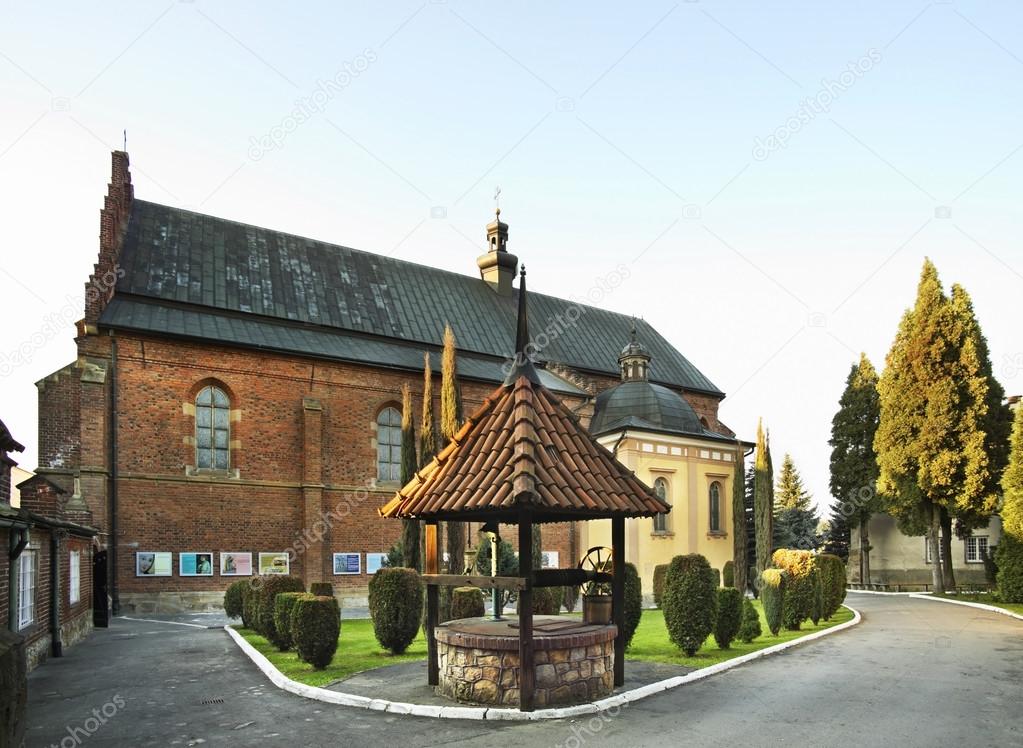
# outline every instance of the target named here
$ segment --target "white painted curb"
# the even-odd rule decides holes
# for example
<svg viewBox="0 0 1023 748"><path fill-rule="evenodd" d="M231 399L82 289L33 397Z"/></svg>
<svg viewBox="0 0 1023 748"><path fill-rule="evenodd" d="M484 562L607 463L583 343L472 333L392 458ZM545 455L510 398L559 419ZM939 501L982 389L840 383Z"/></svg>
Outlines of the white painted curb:
<svg viewBox="0 0 1023 748"><path fill-rule="evenodd" d="M891 596L903 596L926 595L931 593L903 592L889 592L870 590L863 590L847 589L847 593L861 594L866 595Z"/></svg>
<svg viewBox="0 0 1023 748"><path fill-rule="evenodd" d="M914 593L910 596L916 599L928 599L933 601L971 607L987 611L1001 614L1023 621L1023 615L1018 614L1005 609L990 605L968 601L955 600L943 597L936 597L926 594Z"/></svg>
<svg viewBox="0 0 1023 748"><path fill-rule="evenodd" d="M860 623L862 619L859 612L847 605L842 605L854 614L853 619L839 625L697 670L684 676L677 676L605 698L595 702L563 708L542 709L531 712L521 712L516 709L477 707L421 705L370 698L302 684L286 677L266 658L229 625L224 628L239 647L278 688L308 698L328 703L415 716L457 719L527 721L568 718L592 714L623 706L655 694L709 677L752 661L823 637L847 629Z"/></svg>

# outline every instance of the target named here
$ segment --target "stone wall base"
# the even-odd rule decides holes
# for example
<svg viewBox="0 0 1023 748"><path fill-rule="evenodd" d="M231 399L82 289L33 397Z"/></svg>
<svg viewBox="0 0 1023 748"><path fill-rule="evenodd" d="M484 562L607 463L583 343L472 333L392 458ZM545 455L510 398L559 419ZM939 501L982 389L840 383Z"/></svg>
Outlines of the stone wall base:
<svg viewBox="0 0 1023 748"><path fill-rule="evenodd" d="M120 593L120 613L128 615L167 614L205 612L223 613L223 603L224 593L216 591L196 591L191 592L125 593ZM342 610L349 608L364 608L368 606L366 593L356 590L349 595L342 592L340 596Z"/></svg>

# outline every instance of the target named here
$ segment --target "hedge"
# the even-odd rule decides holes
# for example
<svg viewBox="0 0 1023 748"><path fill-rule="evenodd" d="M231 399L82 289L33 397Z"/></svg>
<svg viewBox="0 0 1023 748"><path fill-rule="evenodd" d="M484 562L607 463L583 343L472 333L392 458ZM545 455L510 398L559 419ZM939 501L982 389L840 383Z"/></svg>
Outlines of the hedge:
<svg viewBox="0 0 1023 748"><path fill-rule="evenodd" d="M688 656L693 656L701 647L713 630L716 619L717 595L710 565L706 558L698 554L675 556L665 575L663 598L664 619L671 640Z"/></svg>
<svg viewBox="0 0 1023 748"><path fill-rule="evenodd" d="M274 622L277 635L277 646L282 651L289 649L294 645L291 626L293 607L297 598L308 593L300 592L285 592L277 595L275 599L274 616Z"/></svg>
<svg viewBox="0 0 1023 748"><path fill-rule="evenodd" d="M814 558L811 552L802 550L778 549L772 556L772 566L786 571L788 575L785 592L783 614L783 623L786 629L795 631L800 629L802 622L810 617L813 611L814 594L812 576L814 565Z"/></svg>
<svg viewBox="0 0 1023 748"><path fill-rule="evenodd" d="M759 613L751 600L743 598L742 621L737 636L739 640L745 643L749 643L760 636L762 632Z"/></svg>
<svg viewBox="0 0 1023 748"><path fill-rule="evenodd" d="M480 617L485 616L485 609L484 598L482 590L474 587L459 587L452 590L451 613L453 619Z"/></svg>
<svg viewBox="0 0 1023 748"><path fill-rule="evenodd" d="M724 564L722 571L722 582L724 587L735 587L734 566L734 562L730 560Z"/></svg>
<svg viewBox="0 0 1023 748"><path fill-rule="evenodd" d="M821 554L815 558L816 567L820 570L823 599L823 618L828 621L839 609L846 596L846 570L845 565L839 557L831 554Z"/></svg>
<svg viewBox="0 0 1023 748"><path fill-rule="evenodd" d="M246 580L245 585L242 589L242 619L243 627L257 631L257 620L256 611L257 599L256 590L252 585L252 580Z"/></svg>
<svg viewBox="0 0 1023 748"><path fill-rule="evenodd" d="M669 567L668 563L655 566L653 574L653 591L654 603L657 608L662 608L664 586L665 584L665 577Z"/></svg>
<svg viewBox="0 0 1023 748"><path fill-rule="evenodd" d="M627 649L642 618L642 588L640 576L634 564L626 563L624 569L624 629L622 634Z"/></svg>
<svg viewBox="0 0 1023 748"><path fill-rule="evenodd" d="M768 568L760 575L760 596L763 606L768 627L773 636L777 636L782 624L783 608L785 602L787 582L787 572L781 569L773 568Z"/></svg>
<svg viewBox="0 0 1023 748"><path fill-rule="evenodd" d="M340 632L340 620L337 614L337 604L333 597L304 594L296 597L292 607L291 632L297 654L300 659L317 669L321 669L329 665L337 649Z"/></svg>
<svg viewBox="0 0 1023 748"><path fill-rule="evenodd" d="M810 615L810 619L815 627L823 617L824 604L823 593L823 588L820 569L815 564L811 571L812 596L812 602Z"/></svg>
<svg viewBox="0 0 1023 748"><path fill-rule="evenodd" d="M1023 542L1006 533L998 544L995 557L998 569L996 576L998 594L1001 602L1012 603L1023 603Z"/></svg>
<svg viewBox="0 0 1023 748"><path fill-rule="evenodd" d="M398 567L381 569L374 574L369 583L369 607L375 635L381 646L395 654L402 654L415 638L420 622L423 609L424 589L420 576L414 569Z"/></svg>
<svg viewBox="0 0 1023 748"><path fill-rule="evenodd" d="M243 598L244 590L249 584L247 580L238 580L229 585L224 595L224 604L225 614L231 619L241 618L243 613Z"/></svg>
<svg viewBox="0 0 1023 748"><path fill-rule="evenodd" d="M329 582L314 582L310 584L309 593L318 596L334 597L334 592L333 585Z"/></svg>
<svg viewBox="0 0 1023 748"><path fill-rule="evenodd" d="M274 621L274 608L277 595L284 592L305 592L304 582L298 577L282 575L268 575L259 577L261 584L253 592L256 599L255 608L256 628L268 641L276 646L280 647L281 643Z"/></svg>
<svg viewBox="0 0 1023 748"><path fill-rule="evenodd" d="M722 579L721 572L719 569L711 567L710 572L710 576L713 582L715 589L720 588Z"/></svg>
<svg viewBox="0 0 1023 748"><path fill-rule="evenodd" d="M744 597L735 587L722 587L717 592L717 615L713 633L716 643L720 649L728 649L738 633L742 622Z"/></svg>

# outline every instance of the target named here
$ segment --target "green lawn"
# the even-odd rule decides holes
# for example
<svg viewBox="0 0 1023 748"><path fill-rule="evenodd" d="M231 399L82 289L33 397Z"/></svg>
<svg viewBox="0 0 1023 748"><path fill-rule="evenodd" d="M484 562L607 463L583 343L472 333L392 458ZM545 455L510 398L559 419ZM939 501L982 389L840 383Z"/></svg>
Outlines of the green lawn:
<svg viewBox="0 0 1023 748"><path fill-rule="evenodd" d="M426 644L421 632L407 652L398 656L387 653L377 644L370 620L344 620L342 624L340 643L332 663L326 668L318 671L299 660L294 652L280 652L261 636L250 630L239 628L238 632L287 677L307 685L322 686L359 672L394 664L426 659ZM764 635L749 644L734 642L730 650L720 650L711 636L694 657L686 657L669 641L661 610L645 610L627 654L627 659L674 664L695 668L702 668L851 620L853 616L849 609L841 608L831 621L814 626L808 622L804 623L801 631L781 631L777 637L770 637L759 600L753 602L760 613Z"/></svg>
<svg viewBox="0 0 1023 748"><path fill-rule="evenodd" d="M1004 603L993 599L990 593L973 593L955 593L957 594L946 593L942 595L933 595L936 597L942 597L947 599L981 603L1004 609L1017 614L1023 614L1023 604L1017 603Z"/></svg>

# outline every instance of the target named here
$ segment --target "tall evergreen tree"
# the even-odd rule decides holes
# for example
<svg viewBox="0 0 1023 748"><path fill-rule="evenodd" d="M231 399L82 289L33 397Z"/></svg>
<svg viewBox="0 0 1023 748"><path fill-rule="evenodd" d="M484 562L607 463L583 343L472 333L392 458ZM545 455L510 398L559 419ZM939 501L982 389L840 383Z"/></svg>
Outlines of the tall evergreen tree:
<svg viewBox="0 0 1023 748"><path fill-rule="evenodd" d="M755 466L754 501L754 511L756 534L756 566L758 574L770 566L770 561L773 550L772 538L773 528L773 500L772 469L767 438L761 421L758 424Z"/></svg>
<svg viewBox="0 0 1023 748"><path fill-rule="evenodd" d="M861 354L859 362L853 365L846 381L846 387L839 401L839 408L832 421L830 472L830 489L833 500L828 550L847 560L849 552L850 526L858 526L860 582L870 583L869 546L869 520L881 505L876 490L879 471L873 446L880 416L877 372L865 354Z"/></svg>
<svg viewBox="0 0 1023 748"><path fill-rule="evenodd" d="M878 489L888 497L887 506L892 513L929 519L928 542L933 559L938 560L943 511L950 514L980 517L990 515L996 504L992 466L988 450L994 438L988 413L991 382L982 359L985 347L977 325L965 324L962 296L955 306L944 293L935 266L927 259L922 272L915 307L904 315L879 382L880 420L874 444L880 470ZM933 563L932 578L936 592L944 592L946 580L941 563Z"/></svg>
<svg viewBox="0 0 1023 748"><path fill-rule="evenodd" d="M748 568L746 514L745 499L746 494L745 481L745 468L742 449L741 445L737 445L737 453L738 457L733 482L732 508L733 524L733 549L734 587L745 594L747 587Z"/></svg>
<svg viewBox="0 0 1023 748"><path fill-rule="evenodd" d="M1016 406L1013 428L1011 438L1011 451L1008 466L1004 472L1001 483L1003 494L1003 505L1000 513L1002 521L1003 533L1011 536L1023 544L1023 406Z"/></svg>
<svg viewBox="0 0 1023 748"><path fill-rule="evenodd" d="M747 542L746 549L747 567L755 569L757 556L756 533L755 505L756 468L755 459L747 465L745 475L745 507ZM748 572L747 582L751 585L757 580Z"/></svg>
<svg viewBox="0 0 1023 748"><path fill-rule="evenodd" d="M406 383L401 386L402 403L400 470L400 479L403 486L408 484L414 476L417 466L416 442L410 385ZM420 555L420 532L419 521L405 518L402 522L402 533L401 546L404 566L422 572L422 565Z"/></svg>
<svg viewBox="0 0 1023 748"><path fill-rule="evenodd" d="M441 436L445 444L451 441L461 427L463 418L460 388L457 377L456 340L450 325L446 325L444 333L444 344L442 358L441 405ZM446 527L448 562L448 573L460 574L464 571L465 535L465 522L447 522Z"/></svg>
<svg viewBox="0 0 1023 748"><path fill-rule="evenodd" d="M811 496L806 490L801 477L790 454L785 453L775 495L775 512L773 520L773 540L775 548L786 548L804 550L814 550L818 545L818 518L812 504Z"/></svg>
<svg viewBox="0 0 1023 748"><path fill-rule="evenodd" d="M422 407L420 432L419 465L421 469L431 462L438 452L438 437L436 420L434 415L431 358L429 352L425 352L424 359L423 402ZM442 526L438 523L437 530L437 542L438 554L444 548Z"/></svg>

